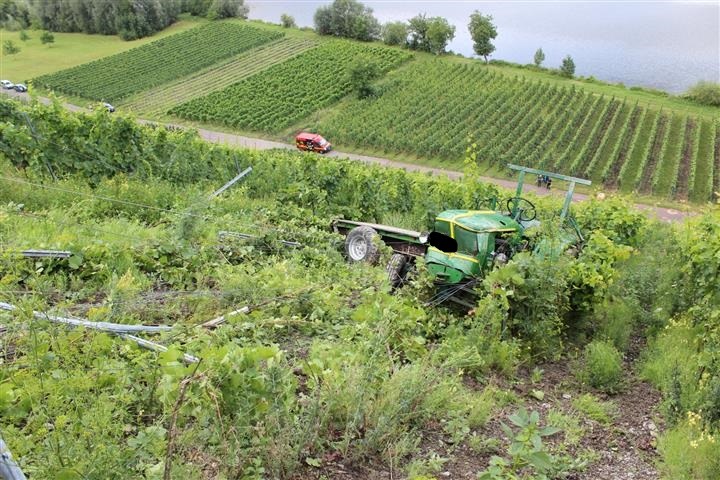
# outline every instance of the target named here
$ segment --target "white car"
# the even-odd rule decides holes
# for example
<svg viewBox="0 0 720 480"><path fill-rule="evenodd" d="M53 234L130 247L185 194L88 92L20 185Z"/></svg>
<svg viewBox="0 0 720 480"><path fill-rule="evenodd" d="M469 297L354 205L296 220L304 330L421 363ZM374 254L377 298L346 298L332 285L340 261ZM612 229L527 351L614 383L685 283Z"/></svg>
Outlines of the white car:
<svg viewBox="0 0 720 480"><path fill-rule="evenodd" d="M14 88L14 84L11 82L7 80L1 80L0 83L4 89L12 89Z"/></svg>
<svg viewBox="0 0 720 480"><path fill-rule="evenodd" d="M115 112L115 108L113 105L104 102L102 105L109 113L111 113Z"/></svg>

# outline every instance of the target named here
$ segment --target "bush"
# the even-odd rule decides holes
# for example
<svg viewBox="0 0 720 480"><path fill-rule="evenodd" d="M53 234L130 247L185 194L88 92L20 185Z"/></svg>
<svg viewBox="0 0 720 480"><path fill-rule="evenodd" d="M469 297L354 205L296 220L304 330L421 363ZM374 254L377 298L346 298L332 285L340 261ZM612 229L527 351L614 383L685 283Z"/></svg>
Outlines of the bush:
<svg viewBox="0 0 720 480"><path fill-rule="evenodd" d="M51 44L55 42L55 38L53 34L52 33L48 31L44 31L41 36L40 39L42 44Z"/></svg>
<svg viewBox="0 0 720 480"><path fill-rule="evenodd" d="M616 299L599 308L595 314L596 326L597 324L596 338L612 344L620 351L627 350L630 336L633 330L638 314L638 309L636 305L627 301Z"/></svg>
<svg viewBox="0 0 720 480"><path fill-rule="evenodd" d="M687 91L684 96L691 99L700 104L712 106L720 106L720 84L706 81L700 81Z"/></svg>
<svg viewBox="0 0 720 480"><path fill-rule="evenodd" d="M613 403L600 401L599 399L591 394L583 394L572 402L573 408L584 414L589 418L598 422L606 425L610 424L616 413L616 407Z"/></svg>
<svg viewBox="0 0 720 480"><path fill-rule="evenodd" d="M288 14L283 13L280 18L281 22L281 25L285 28L296 28L297 26L294 17Z"/></svg>
<svg viewBox="0 0 720 480"><path fill-rule="evenodd" d="M3 43L3 53L6 55L12 55L16 54L20 52L20 48L12 41L8 40Z"/></svg>
<svg viewBox="0 0 720 480"><path fill-rule="evenodd" d="M584 352L583 367L580 373L581 379L593 387L607 393L615 393L620 390L623 372L621 354L613 345L605 341L600 341L596 340L587 345Z"/></svg>

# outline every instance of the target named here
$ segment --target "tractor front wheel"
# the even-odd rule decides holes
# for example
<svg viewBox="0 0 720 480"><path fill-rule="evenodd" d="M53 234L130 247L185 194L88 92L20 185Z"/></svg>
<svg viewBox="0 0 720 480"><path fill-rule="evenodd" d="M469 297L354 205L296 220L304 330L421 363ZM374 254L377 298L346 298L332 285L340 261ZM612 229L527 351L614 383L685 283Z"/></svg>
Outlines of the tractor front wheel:
<svg viewBox="0 0 720 480"><path fill-rule="evenodd" d="M380 256L380 252L377 243L379 239L377 232L371 227L362 225L352 229L348 234L345 241L345 251L348 259L352 262L364 262L372 264L376 264Z"/></svg>

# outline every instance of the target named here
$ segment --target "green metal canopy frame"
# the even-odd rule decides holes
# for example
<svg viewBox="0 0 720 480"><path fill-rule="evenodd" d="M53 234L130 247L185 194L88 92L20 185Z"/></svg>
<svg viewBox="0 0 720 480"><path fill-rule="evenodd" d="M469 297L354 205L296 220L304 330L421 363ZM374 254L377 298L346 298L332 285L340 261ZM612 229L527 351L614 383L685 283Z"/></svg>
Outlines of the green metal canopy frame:
<svg viewBox="0 0 720 480"><path fill-rule="evenodd" d="M577 184L590 186L592 182L589 180L579 178L527 167L520 166L512 164L507 164L509 169L520 172L516 192L516 197L520 197L522 193L525 173L527 173L546 176L555 179L569 182L569 186L561 213L560 218L561 222L564 221L567 216L574 192L575 186ZM517 210L517 204L516 202L513 210ZM517 212L513 211L511 215L515 216Z"/></svg>

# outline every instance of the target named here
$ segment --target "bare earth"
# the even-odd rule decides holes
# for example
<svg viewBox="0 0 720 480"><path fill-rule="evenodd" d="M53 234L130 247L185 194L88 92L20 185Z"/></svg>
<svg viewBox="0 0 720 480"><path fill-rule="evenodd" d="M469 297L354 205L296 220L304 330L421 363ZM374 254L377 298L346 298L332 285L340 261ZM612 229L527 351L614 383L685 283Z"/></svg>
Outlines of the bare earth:
<svg viewBox="0 0 720 480"><path fill-rule="evenodd" d="M203 129L198 129L199 135L207 141L215 143L233 146L263 150L272 149L294 149L295 145ZM427 173L440 176L446 176L451 179L457 179L463 176L462 172L442 169L395 161L389 159L336 151L332 151L328 156L339 158L345 158L370 164L375 164L393 168L399 168L409 171ZM646 212L648 216L668 222L680 221L694 213L668 208L636 203L635 207L639 210ZM526 184L524 189L540 195L564 195L564 191L540 188L532 184ZM483 181L497 185L501 187L514 190L516 186L515 181L486 177L480 177ZM1 93L29 102L30 96L26 93L19 93L12 90L0 89ZM85 108L66 103L64 105L69 111L88 111ZM576 193L573 198L574 202L586 200L588 195ZM50 99L43 97L37 97L42 103L50 103ZM141 123L159 123L148 120L137 119ZM179 125L164 124L177 128L187 128Z"/></svg>

